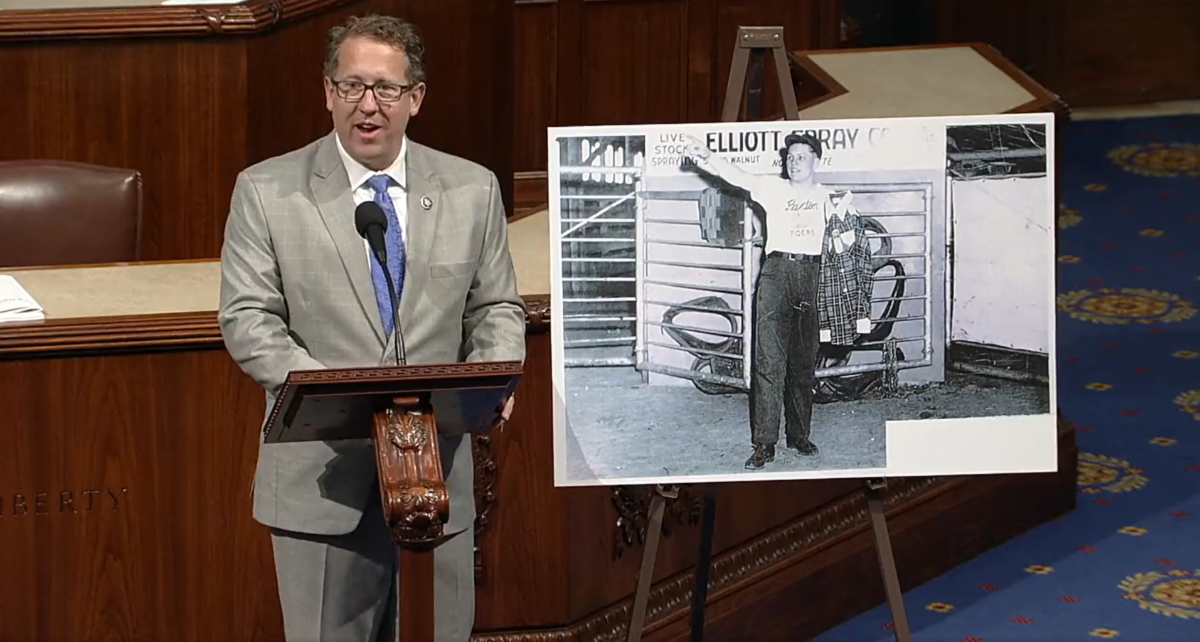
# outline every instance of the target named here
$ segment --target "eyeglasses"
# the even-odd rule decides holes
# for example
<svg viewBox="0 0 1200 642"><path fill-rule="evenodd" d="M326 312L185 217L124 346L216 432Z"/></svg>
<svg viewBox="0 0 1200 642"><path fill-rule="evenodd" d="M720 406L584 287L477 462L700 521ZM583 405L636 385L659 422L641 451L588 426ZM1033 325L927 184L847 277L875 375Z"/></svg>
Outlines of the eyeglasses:
<svg viewBox="0 0 1200 642"><path fill-rule="evenodd" d="M382 102L396 102L407 92L414 88L415 84L404 85L391 83L382 83L368 84L358 81L332 81L338 96L349 102L358 102L363 98L367 90L371 90L376 100Z"/></svg>

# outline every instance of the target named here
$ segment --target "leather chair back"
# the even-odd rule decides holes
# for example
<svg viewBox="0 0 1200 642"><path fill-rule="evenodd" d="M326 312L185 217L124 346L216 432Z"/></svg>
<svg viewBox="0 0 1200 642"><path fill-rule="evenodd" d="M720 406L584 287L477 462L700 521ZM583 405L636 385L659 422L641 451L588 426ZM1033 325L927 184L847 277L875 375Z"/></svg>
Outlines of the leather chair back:
<svg viewBox="0 0 1200 642"><path fill-rule="evenodd" d="M138 261L140 257L142 210L142 179L139 171L76 162L53 160L20 160L0 162L0 267L18 267Z"/></svg>

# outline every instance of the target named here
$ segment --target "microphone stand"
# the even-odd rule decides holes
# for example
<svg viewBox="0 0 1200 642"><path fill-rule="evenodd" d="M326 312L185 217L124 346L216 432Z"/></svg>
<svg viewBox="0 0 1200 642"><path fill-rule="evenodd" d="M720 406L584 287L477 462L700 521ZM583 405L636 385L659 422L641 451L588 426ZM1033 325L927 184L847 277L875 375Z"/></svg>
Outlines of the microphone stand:
<svg viewBox="0 0 1200 642"><path fill-rule="evenodd" d="M397 366L407 365L406 354L400 320L399 304L394 281L387 263L386 247L381 237L378 243L371 243L375 253L375 257L379 264L384 275L392 305L394 329L393 334L395 338L396 347L395 354ZM382 232L378 236L383 237Z"/></svg>
<svg viewBox="0 0 1200 642"><path fill-rule="evenodd" d="M401 327L399 309L399 301L396 292L396 288L389 270L385 267L383 271L384 273L392 303L394 329L393 334L396 345L394 353L396 357L396 365L401 366L407 364L403 335ZM380 265L386 266L386 262Z"/></svg>

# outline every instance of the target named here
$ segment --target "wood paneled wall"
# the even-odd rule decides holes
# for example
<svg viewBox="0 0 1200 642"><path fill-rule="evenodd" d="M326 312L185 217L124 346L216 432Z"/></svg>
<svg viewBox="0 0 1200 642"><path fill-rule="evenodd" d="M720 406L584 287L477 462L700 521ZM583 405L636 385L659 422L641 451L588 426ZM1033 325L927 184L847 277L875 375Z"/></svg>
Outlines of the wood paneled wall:
<svg viewBox="0 0 1200 642"><path fill-rule="evenodd" d="M552 126L700 122L718 119L738 26L783 26L789 50L837 47L840 23L839 0L515 0L514 72L515 118L514 162L517 207L535 207L546 203L546 128ZM780 105L776 86L768 81L763 109L770 111Z"/></svg>
<svg viewBox="0 0 1200 642"><path fill-rule="evenodd" d="M351 14L375 11L403 14L421 27L427 39L430 91L422 113L411 125L414 138L487 165L502 178L507 209L545 204L546 128L555 125L705 121L718 117L738 25L783 25L789 49L837 47L841 0L324 0L252 0L240 6L6 12L0 16L0 67L9 90L0 95L0 120L8 127L0 142L0 160L53 157L141 170L145 179L144 256L148 261L218 257L235 174L246 166L303 145L327 132L331 125L323 104L320 67L325 31ZM768 82L764 106L770 111L779 105L777 88Z"/></svg>
<svg viewBox="0 0 1200 642"><path fill-rule="evenodd" d="M981 41L992 45L1072 107L1127 105L1164 101L1200 99L1200 2L1193 0L1091 0L1087 2L1032 0L935 0L935 39L939 42Z"/></svg>
<svg viewBox="0 0 1200 642"><path fill-rule="evenodd" d="M512 0L252 0L240 6L3 12L0 16L0 75L6 88L0 94L0 160L47 158L81 161L141 170L144 178L144 257L147 261L218 257L235 177L246 166L303 145L327 133L333 127L324 104L321 69L326 30L353 14L388 12L405 16L421 27L427 43L428 97L421 115L410 125L412 138L481 163L496 172L506 190L506 204L511 210L512 120Z"/></svg>

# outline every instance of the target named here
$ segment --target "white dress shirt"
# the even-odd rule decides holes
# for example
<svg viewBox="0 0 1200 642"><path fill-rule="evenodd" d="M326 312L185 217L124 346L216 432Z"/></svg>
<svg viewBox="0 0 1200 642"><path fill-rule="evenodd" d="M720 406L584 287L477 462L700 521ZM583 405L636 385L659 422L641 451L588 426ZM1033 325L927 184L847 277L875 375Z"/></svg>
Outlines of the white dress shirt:
<svg viewBox="0 0 1200 642"><path fill-rule="evenodd" d="M374 192L366 183L373 175L386 174L392 178L393 183L388 189L388 193L393 203L399 224L402 239L407 249L407 236L406 232L407 210L406 155L408 145L407 136L403 139L401 151L391 166L380 172L369 169L351 157L343 146L339 136L335 135L338 150L348 175L355 205L374 200ZM369 246L364 239L369 266L374 260Z"/></svg>

